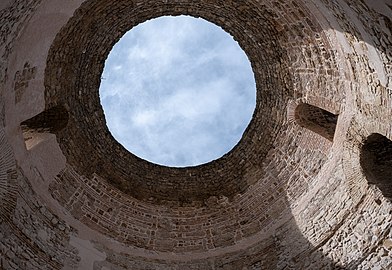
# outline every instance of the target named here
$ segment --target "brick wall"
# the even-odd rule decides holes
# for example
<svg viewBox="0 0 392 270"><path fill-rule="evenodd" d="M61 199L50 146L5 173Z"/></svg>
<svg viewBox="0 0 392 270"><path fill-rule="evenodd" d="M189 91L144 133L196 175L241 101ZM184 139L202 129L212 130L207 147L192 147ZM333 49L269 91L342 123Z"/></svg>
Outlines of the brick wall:
<svg viewBox="0 0 392 270"><path fill-rule="evenodd" d="M241 2L237 1L205 0L196 1L100 0L51 1L16 0L5 3L1 13L0 34L0 269L323 269L389 269L392 265L391 201L367 177L361 165L362 146L373 132L392 140L392 113L391 18L392 8L387 1L267 0ZM154 17L182 14L202 17L220 26L237 40L251 61L257 88L257 105L253 118L242 139L234 149L220 159L204 165L188 168L168 168L139 159L114 140L106 126L98 92L104 62L112 46L124 33L137 24ZM318 121L321 109L336 115L331 126L323 117L317 128L327 128L329 136L322 136L296 116L296 110L302 103L318 108L317 114L310 114L312 123ZM42 25L41 40L34 39L38 31L30 25Z"/></svg>

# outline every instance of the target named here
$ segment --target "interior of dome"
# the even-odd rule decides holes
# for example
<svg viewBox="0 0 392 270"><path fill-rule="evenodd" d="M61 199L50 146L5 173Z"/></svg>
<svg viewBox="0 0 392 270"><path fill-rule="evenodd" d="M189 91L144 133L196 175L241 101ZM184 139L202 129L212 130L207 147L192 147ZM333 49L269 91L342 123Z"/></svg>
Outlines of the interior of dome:
<svg viewBox="0 0 392 270"><path fill-rule="evenodd" d="M392 220L390 167L392 130L392 54L392 5L386 0L372 1L282 0L220 1L78 0L74 1L8 0L0 3L0 61L0 269L278 269L388 269L392 267ZM115 140L107 128L98 92L105 61L114 44L128 31L137 25L153 18L179 15L202 18L222 28L237 41L250 60L256 83L256 107L251 121L238 144L221 158L202 165L180 168L157 165L135 156Z"/></svg>

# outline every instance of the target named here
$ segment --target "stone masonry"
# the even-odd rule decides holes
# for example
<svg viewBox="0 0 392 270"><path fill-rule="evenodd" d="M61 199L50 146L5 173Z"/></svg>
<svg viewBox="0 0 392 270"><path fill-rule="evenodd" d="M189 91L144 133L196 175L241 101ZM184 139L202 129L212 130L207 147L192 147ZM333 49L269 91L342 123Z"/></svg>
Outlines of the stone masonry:
<svg viewBox="0 0 392 270"><path fill-rule="evenodd" d="M390 0L119 0L1 0L0 5L0 269L55 269L134 270L173 269L184 270L229 269L237 270L276 269L392 269L392 4ZM126 150L114 139L107 128L98 93L104 63L113 45L134 26L153 17L187 15L203 18L221 27L235 38L250 59L256 82L257 102L253 117L240 142L226 155L207 164L184 168L165 167L142 160Z"/></svg>

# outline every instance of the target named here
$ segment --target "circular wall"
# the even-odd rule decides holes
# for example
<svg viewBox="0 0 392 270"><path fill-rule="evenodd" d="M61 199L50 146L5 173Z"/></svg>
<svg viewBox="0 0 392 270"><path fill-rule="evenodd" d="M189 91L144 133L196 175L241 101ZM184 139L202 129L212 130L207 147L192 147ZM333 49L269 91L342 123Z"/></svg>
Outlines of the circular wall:
<svg viewBox="0 0 392 270"><path fill-rule="evenodd" d="M370 185L361 165L361 149L370 135L375 132L391 140L391 93L390 58L391 8L386 1L341 1L337 3L323 0L301 1L200 1L64 1L14 0L1 3L1 42L0 95L0 209L0 266L6 269L194 269L368 269L373 266L388 268L391 264L391 203L378 188ZM125 32L146 20L166 15L189 15L203 18L221 27L235 38L249 57L256 80L257 104L252 120L238 145L220 159L200 166L181 168L159 166L136 157L115 141L106 127L98 93L104 62L112 47Z"/></svg>
<svg viewBox="0 0 392 270"><path fill-rule="evenodd" d="M270 18L262 12L256 14L250 6L240 12L230 4L217 6L213 2L200 5L189 2L173 4L142 2L136 7L132 2L125 4L121 2L115 4L104 1L85 2L56 37L48 56L45 78L45 98L46 108L57 105L63 105L69 111L70 121L66 129L57 134L60 145L69 162L83 175L90 176L95 173L108 180L116 187L138 199L160 201L202 201L211 196L225 196L230 198L245 191L249 185L244 177L244 171L251 170L252 160L264 158L270 149L272 142L284 120L284 111L278 110L292 95L288 89L293 89L288 85L284 85L282 77L289 77L287 68L275 63L285 56L283 49L273 44L276 30L271 26ZM139 23L160 16L181 14L202 17L220 26L232 35L238 41L248 56L253 67L257 66L264 67L254 70L257 88L257 103L253 118L238 145L222 158L205 165L180 169L163 167L142 160L131 154L115 141L105 125L103 111L100 105L98 91L104 62L112 47L124 33ZM245 33L242 28L249 18L263 22L263 29L249 27ZM257 138L260 134L259 129L263 134L262 138ZM268 33L270 39L262 38ZM230 28L226 25L230 20ZM273 72L274 77L269 76Z"/></svg>

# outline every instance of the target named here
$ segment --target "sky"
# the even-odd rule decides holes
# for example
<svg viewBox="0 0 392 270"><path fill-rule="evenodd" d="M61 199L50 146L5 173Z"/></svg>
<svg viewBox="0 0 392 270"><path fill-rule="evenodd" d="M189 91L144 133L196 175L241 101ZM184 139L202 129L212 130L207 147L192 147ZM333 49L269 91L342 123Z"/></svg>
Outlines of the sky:
<svg viewBox="0 0 392 270"><path fill-rule="evenodd" d="M171 167L187 167L206 163L219 158L229 151L238 143L250 121L256 105L256 89L254 77L248 58L233 38L219 27L202 19L185 16L169 17L165 16L150 20L139 25L127 32L113 48L106 60L99 91L107 125L113 137L129 151L139 157L154 163Z"/></svg>

